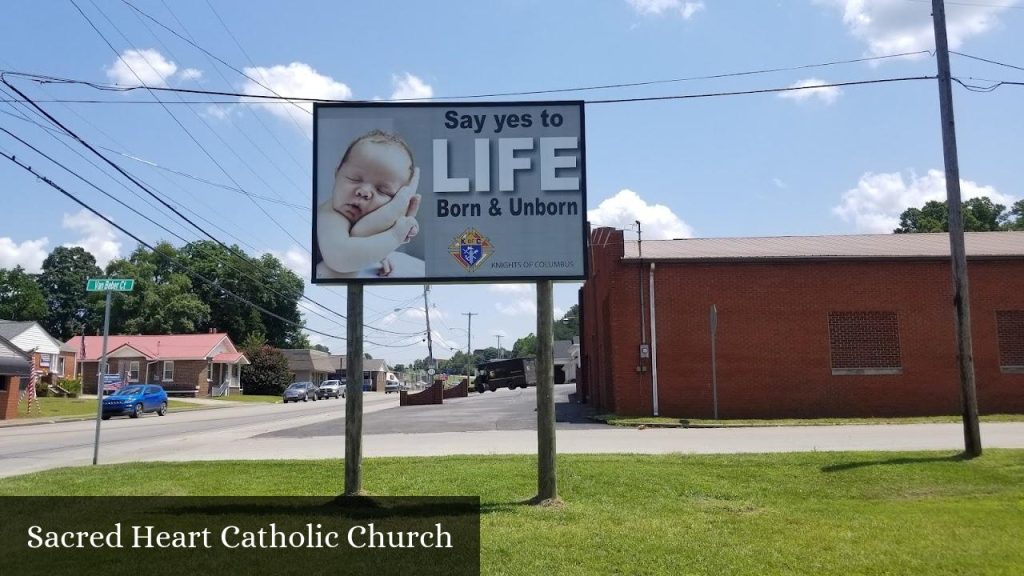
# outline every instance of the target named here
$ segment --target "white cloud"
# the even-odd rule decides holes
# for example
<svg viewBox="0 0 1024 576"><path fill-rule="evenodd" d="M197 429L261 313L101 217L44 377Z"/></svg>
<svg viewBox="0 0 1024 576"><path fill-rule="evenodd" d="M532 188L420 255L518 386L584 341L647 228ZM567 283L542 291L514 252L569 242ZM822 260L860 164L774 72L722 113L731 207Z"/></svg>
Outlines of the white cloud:
<svg viewBox="0 0 1024 576"><path fill-rule="evenodd" d="M495 309L501 314L509 316L535 316L537 310L535 298L532 297L528 298L518 298L505 302L495 302Z"/></svg>
<svg viewBox="0 0 1024 576"><path fill-rule="evenodd" d="M664 239L687 238L693 236L693 229L666 206L659 204L649 204L633 191L628 189L623 189L614 196L603 201L594 209L587 212L588 220L595 226L610 226L621 229L629 229L638 219L641 223L643 239Z"/></svg>
<svg viewBox="0 0 1024 576"><path fill-rule="evenodd" d="M146 86L167 87L167 80L174 75L179 68L174 62L167 60L159 51L152 49L137 50L128 49L121 53L119 57L110 67L105 69L107 77L116 84L123 85L138 85L140 82Z"/></svg>
<svg viewBox="0 0 1024 576"><path fill-rule="evenodd" d="M65 243L67 247L79 246L85 249L95 257L98 265L103 269L110 261L119 257L121 244L117 239L114 228L105 221L87 210L83 209L74 214L63 214L62 227L68 230L76 231L83 236L75 242Z"/></svg>
<svg viewBox="0 0 1024 576"><path fill-rule="evenodd" d="M303 279L307 278L311 273L311 260L309 254L300 248L294 246L283 252L276 250L267 250L265 253L273 256L282 262L282 264Z"/></svg>
<svg viewBox="0 0 1024 576"><path fill-rule="evenodd" d="M843 92L837 87L832 87L822 86L829 83L816 78L810 78L799 81L789 86L791 88L804 88L802 89L779 93L779 98L794 100L798 102L803 102L813 98L817 98L825 104L830 105L834 103ZM819 87L809 88L812 86L817 86Z"/></svg>
<svg viewBox="0 0 1024 576"><path fill-rule="evenodd" d="M908 2L904 0L813 0L818 4L833 6L843 12L843 21L851 35L866 44L868 54L874 56L934 49L934 36L930 5L925 2ZM962 3L946 12L948 41L950 49L957 50L970 38L985 33L997 24L997 16L1008 7L1016 4L1019 0L1009 0L998 4Z"/></svg>
<svg viewBox="0 0 1024 576"><path fill-rule="evenodd" d="M219 105L209 105L204 108L205 109L199 113L206 117L222 120L226 119L232 112L231 107Z"/></svg>
<svg viewBox="0 0 1024 576"><path fill-rule="evenodd" d="M414 75L406 72L403 76L395 75L392 76L393 91L390 98L393 100L409 100L424 99L433 97L433 88Z"/></svg>
<svg viewBox="0 0 1024 576"><path fill-rule="evenodd" d="M772 181L775 186L780 189L786 189L789 187L788 186L785 181L782 180L778 178L773 178Z"/></svg>
<svg viewBox="0 0 1024 576"><path fill-rule="evenodd" d="M688 20L698 13L705 9L705 3L701 0L694 1L672 0L627 0L634 10L642 15L648 15L659 16L668 12L677 12L683 19Z"/></svg>
<svg viewBox="0 0 1024 576"><path fill-rule="evenodd" d="M201 78L203 74L202 71L194 68L186 68L179 73L178 77L182 80L186 81L193 80L197 80Z"/></svg>
<svg viewBox="0 0 1024 576"><path fill-rule="evenodd" d="M512 294L518 294L533 293L535 286L531 284L492 284L488 286L488 290L495 293Z"/></svg>
<svg viewBox="0 0 1024 576"><path fill-rule="evenodd" d="M44 237L36 240L27 240L19 244L8 237L0 237L0 268L9 269L20 266L30 273L40 273L42 263L48 254L46 247L49 242L48 238Z"/></svg>
<svg viewBox="0 0 1024 576"><path fill-rule="evenodd" d="M921 178L912 172L906 181L902 173L865 173L860 179L856 187L843 194L841 203L833 208L833 213L847 222L853 222L858 232L877 233L889 233L899 226L899 215L909 207L919 207L931 200L942 201L946 200L945 177L942 171L934 169ZM961 179L961 195L963 200L986 195L994 202L1008 206L1014 202L1013 197L1001 193L991 186L982 186L974 182Z"/></svg>
<svg viewBox="0 0 1024 576"><path fill-rule="evenodd" d="M352 98L352 91L348 86L318 72L307 64L299 62L294 62L286 66L282 65L267 67L244 68L245 74L260 83L248 79L241 87L241 91L246 94L272 96L277 95L287 97L317 98L331 100L347 100ZM312 103L295 103L295 105L280 101L266 101L248 100L243 97L242 101L262 102L260 105L276 115L290 122L294 119L301 123L308 135L312 133ZM299 112L294 105L304 108L309 114Z"/></svg>

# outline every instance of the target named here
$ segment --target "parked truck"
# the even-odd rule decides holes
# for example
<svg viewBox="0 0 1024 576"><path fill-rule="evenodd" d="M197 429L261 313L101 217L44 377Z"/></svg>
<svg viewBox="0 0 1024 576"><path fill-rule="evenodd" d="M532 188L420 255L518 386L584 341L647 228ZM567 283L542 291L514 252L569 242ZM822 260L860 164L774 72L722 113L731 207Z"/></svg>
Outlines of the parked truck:
<svg viewBox="0 0 1024 576"><path fill-rule="evenodd" d="M482 393L488 390L495 391L500 388L514 389L537 385L535 358L529 357L519 358L490 360L477 365L477 374L475 380L475 388L477 392Z"/></svg>

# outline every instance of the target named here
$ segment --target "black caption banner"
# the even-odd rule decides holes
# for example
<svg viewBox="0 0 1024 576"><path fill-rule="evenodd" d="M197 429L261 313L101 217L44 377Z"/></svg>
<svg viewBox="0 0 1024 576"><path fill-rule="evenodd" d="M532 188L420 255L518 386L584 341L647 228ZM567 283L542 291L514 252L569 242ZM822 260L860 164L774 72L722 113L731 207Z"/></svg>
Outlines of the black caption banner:
<svg viewBox="0 0 1024 576"><path fill-rule="evenodd" d="M124 575L199 574L283 574L478 575L480 570L479 499L475 497L179 497L122 496L118 497L0 497L0 573L22 575L85 574Z"/></svg>

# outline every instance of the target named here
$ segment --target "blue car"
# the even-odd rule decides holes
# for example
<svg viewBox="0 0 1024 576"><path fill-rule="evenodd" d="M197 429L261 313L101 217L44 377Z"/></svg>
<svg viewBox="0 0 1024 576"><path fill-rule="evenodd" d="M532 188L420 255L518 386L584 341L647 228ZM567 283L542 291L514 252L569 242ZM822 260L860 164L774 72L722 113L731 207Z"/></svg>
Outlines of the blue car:
<svg viewBox="0 0 1024 576"><path fill-rule="evenodd" d="M106 420L115 415L127 415L131 418L137 418L144 412L156 412L159 416L163 416L167 413L168 397L163 388L158 385L146 384L144 385L130 385L122 388L115 393L103 399L102 410L102 419Z"/></svg>

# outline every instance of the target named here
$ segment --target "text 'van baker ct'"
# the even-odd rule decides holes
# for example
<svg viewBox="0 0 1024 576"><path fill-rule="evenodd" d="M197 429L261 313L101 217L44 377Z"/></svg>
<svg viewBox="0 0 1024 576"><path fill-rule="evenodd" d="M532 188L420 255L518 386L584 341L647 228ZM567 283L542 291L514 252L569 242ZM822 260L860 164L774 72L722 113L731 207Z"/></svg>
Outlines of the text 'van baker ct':
<svg viewBox="0 0 1024 576"><path fill-rule="evenodd" d="M110 531L46 531L40 526L29 526L27 546L32 549L85 549L89 548L210 549L217 545L229 549L315 549L348 547L357 549L406 548L453 548L451 534L444 530L441 523L436 523L429 531L402 531L378 530L375 524L355 525L343 532L325 529L322 524L307 523L302 530L292 531L280 530L274 522L253 531L229 524L218 532L218 540L210 540L214 533L208 528L192 531L163 531L154 526L131 526L123 532L121 523L115 523ZM128 538L123 538L123 533L127 533Z"/></svg>

